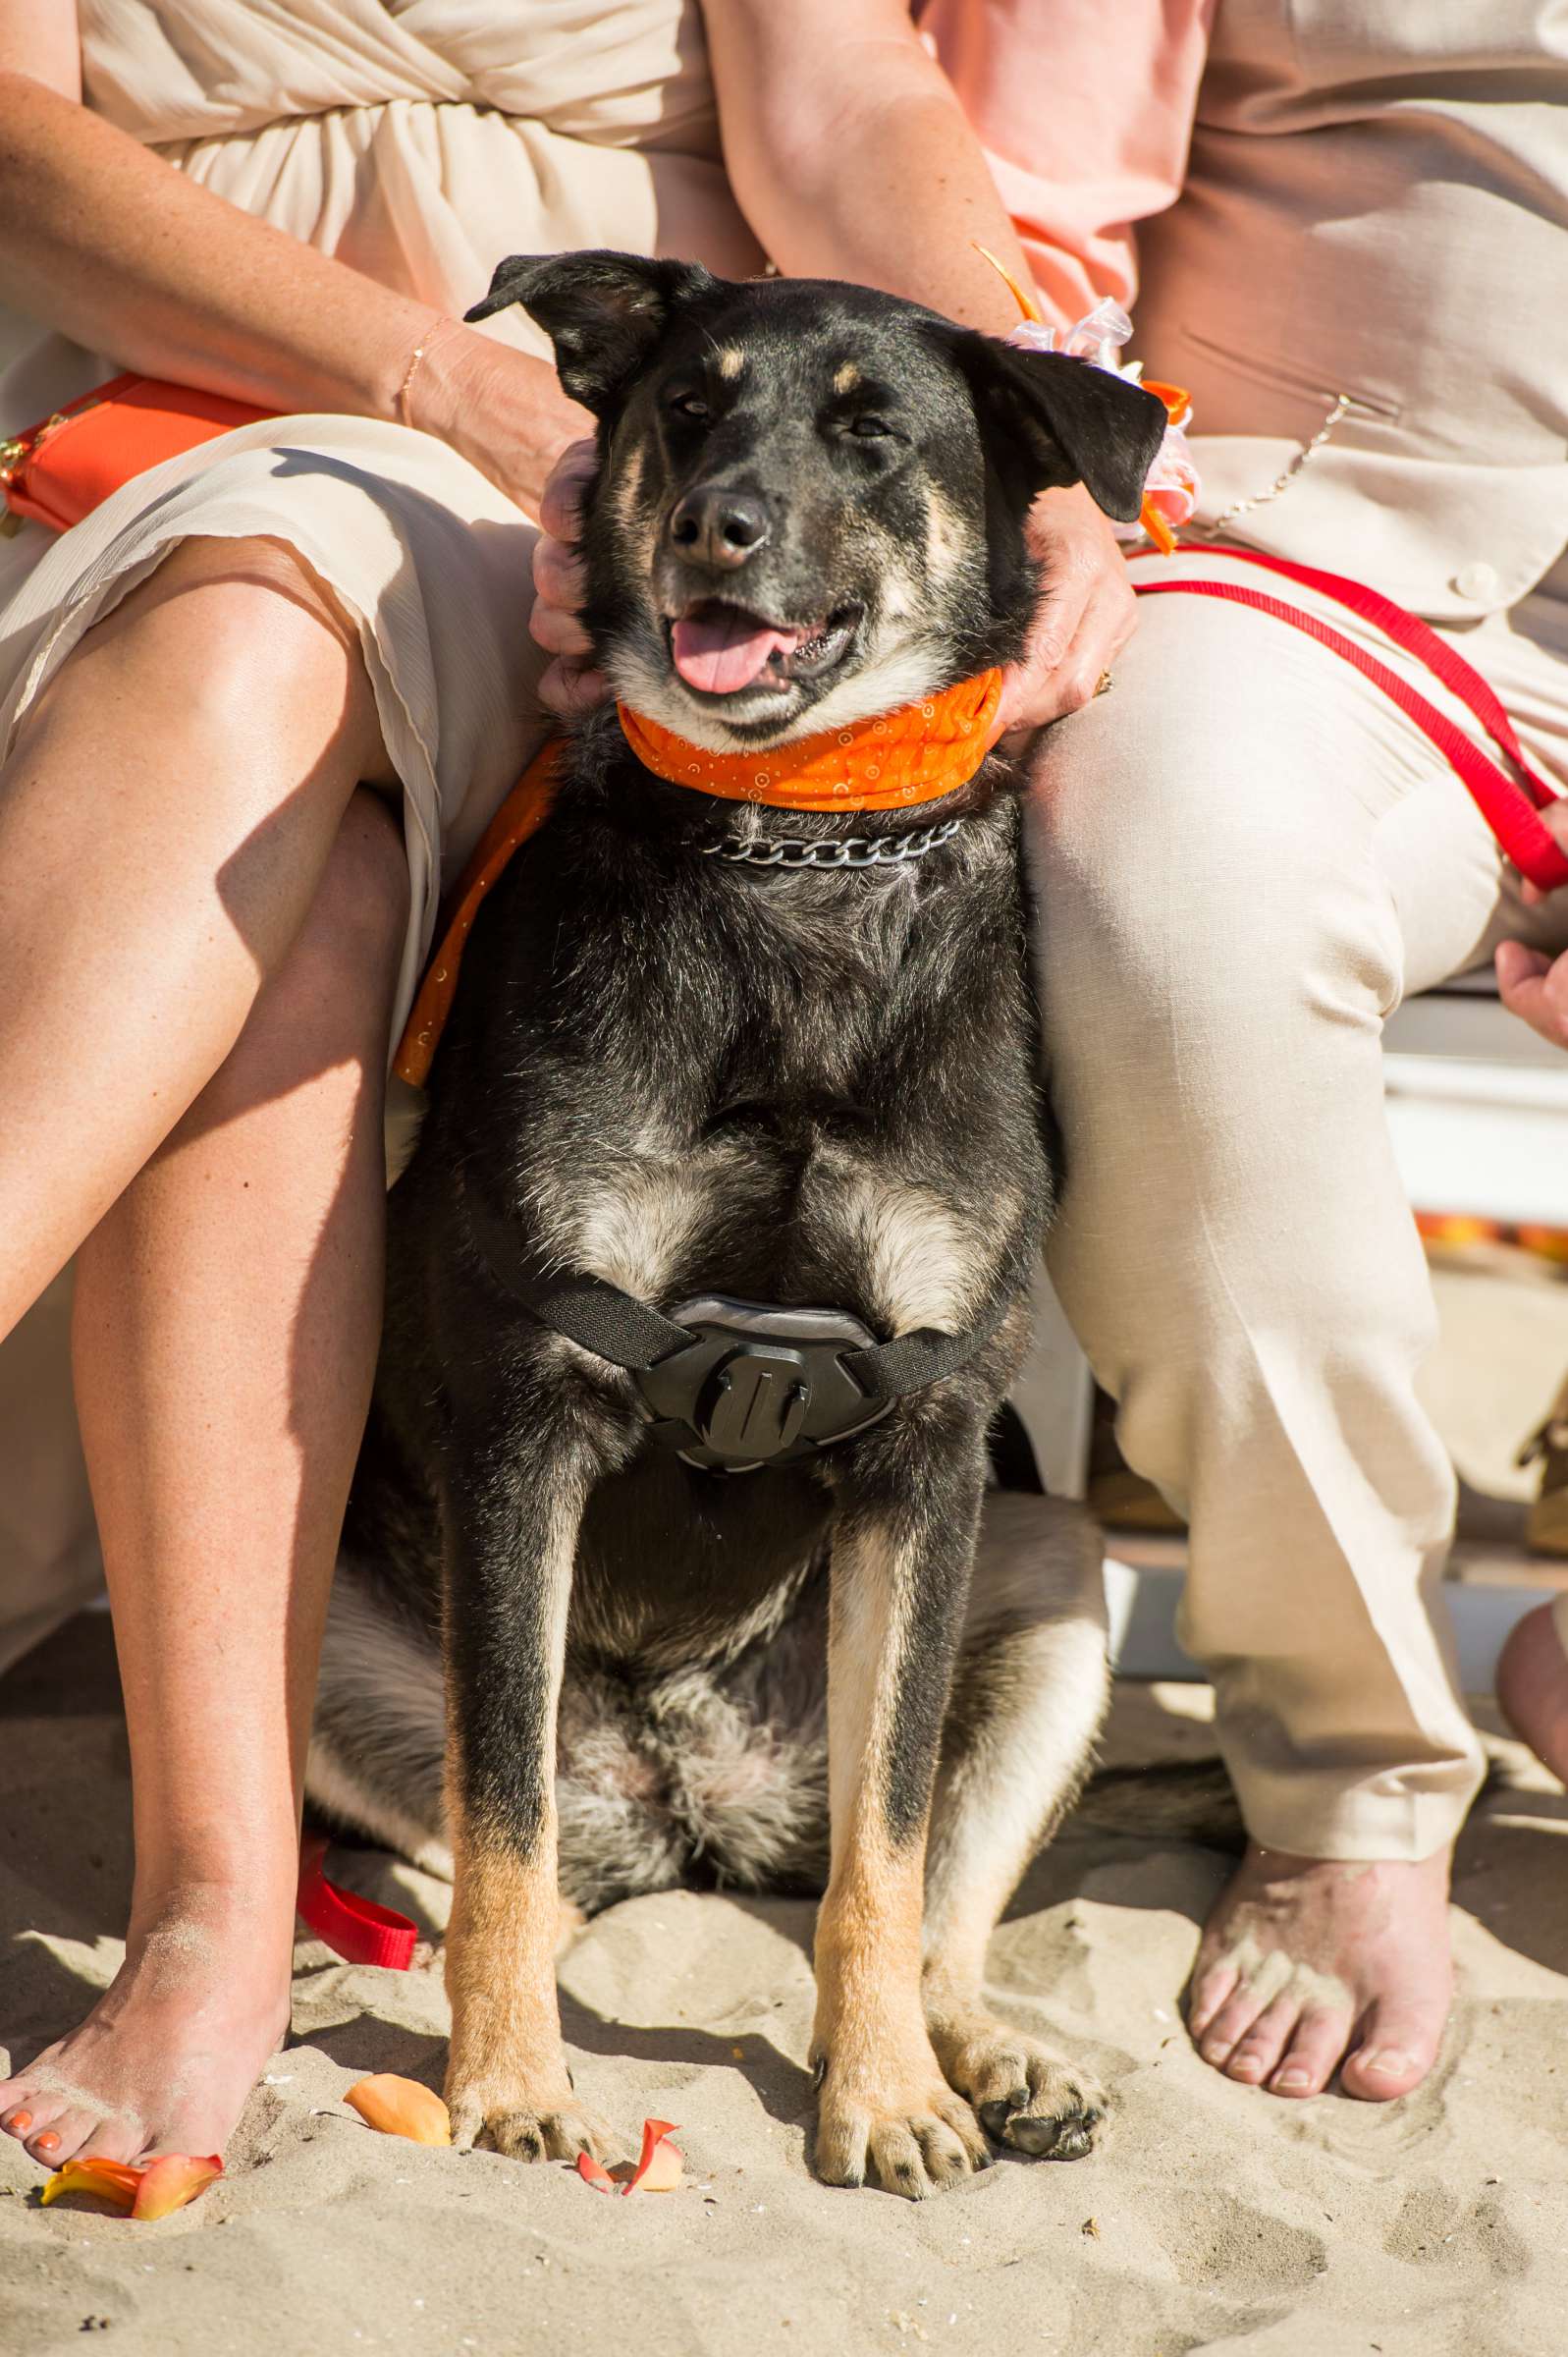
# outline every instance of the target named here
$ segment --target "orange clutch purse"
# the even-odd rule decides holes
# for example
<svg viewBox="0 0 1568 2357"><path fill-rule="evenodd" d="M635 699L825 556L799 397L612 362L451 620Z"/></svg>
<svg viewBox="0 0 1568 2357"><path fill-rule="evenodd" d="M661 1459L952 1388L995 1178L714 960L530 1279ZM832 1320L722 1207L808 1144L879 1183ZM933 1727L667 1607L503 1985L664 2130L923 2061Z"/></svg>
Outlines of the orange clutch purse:
<svg viewBox="0 0 1568 2357"><path fill-rule="evenodd" d="M128 373L109 381L25 433L0 442L0 485L10 519L30 518L62 532L80 521L124 483L168 459L236 428L273 413L235 400Z"/></svg>

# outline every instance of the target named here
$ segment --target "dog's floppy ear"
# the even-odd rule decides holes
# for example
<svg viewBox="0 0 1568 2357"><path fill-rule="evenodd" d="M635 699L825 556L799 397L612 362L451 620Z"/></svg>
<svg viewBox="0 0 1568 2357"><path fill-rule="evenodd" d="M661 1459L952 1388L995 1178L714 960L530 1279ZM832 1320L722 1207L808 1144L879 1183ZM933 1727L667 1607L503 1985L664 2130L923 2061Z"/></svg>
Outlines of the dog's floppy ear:
<svg viewBox="0 0 1568 2357"><path fill-rule="evenodd" d="M1168 417L1162 402L1139 386L1075 356L1020 347L970 331L958 339L958 357L970 381L987 445L1003 465L1023 473L1033 491L1082 481L1102 510L1116 521L1131 522L1138 518L1146 477L1162 441Z"/></svg>
<svg viewBox="0 0 1568 2357"><path fill-rule="evenodd" d="M507 257L495 270L488 296L464 314L469 322L481 320L514 303L520 303L553 340L560 380L567 393L599 415L611 406L656 343L676 305L717 285L702 266L607 250L590 250L559 255Z"/></svg>

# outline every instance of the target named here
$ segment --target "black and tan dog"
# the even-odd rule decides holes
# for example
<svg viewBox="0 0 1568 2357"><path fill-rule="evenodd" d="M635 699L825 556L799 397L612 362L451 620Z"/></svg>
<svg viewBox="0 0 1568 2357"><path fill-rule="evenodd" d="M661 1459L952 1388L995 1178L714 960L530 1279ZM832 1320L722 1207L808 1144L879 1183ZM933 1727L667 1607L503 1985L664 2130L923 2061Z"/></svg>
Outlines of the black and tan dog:
<svg viewBox="0 0 1568 2357"><path fill-rule="evenodd" d="M1106 1693L1097 1555L1071 1518L987 1489L987 1431L1017 1364L1052 1186L1013 767L995 753L920 808L806 811L711 798L643 765L613 709L575 737L550 818L494 889L472 933L415 1157L392 1197L387 1339L332 1609L310 1776L317 1805L420 1858L454 1862L449 2095L459 2140L568 2157L595 2140L568 2074L553 1975L562 1894L585 1908L682 1880L824 1891L817 1939L820 2173L923 2194L986 2163L988 2132L1024 2153L1086 2152L1101 2105L1085 2075L986 2012L980 1987L989 1930L1078 1778ZM1018 654L1039 593L1022 527L1036 493L1081 480L1111 515L1132 518L1164 416L1154 399L1074 359L1012 349L900 301L828 283L724 284L687 265L587 254L504 264L481 313L519 301L553 337L564 385L598 415L601 469L587 511L588 621L617 692L662 743L755 760L760 792L802 737L843 743L863 785L881 714L923 701L938 729L956 689Z"/></svg>

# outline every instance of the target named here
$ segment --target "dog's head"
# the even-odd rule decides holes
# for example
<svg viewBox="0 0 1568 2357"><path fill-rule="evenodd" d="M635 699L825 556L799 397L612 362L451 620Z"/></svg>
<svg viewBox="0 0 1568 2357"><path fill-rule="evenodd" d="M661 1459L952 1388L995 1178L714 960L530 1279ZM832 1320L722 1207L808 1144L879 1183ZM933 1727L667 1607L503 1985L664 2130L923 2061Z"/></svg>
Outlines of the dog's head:
<svg viewBox="0 0 1568 2357"><path fill-rule="evenodd" d="M601 465L585 515L586 623L616 691L634 708L713 750L759 747L894 708L1019 653L1040 588L1022 534L1036 493L1081 481L1108 516L1132 521L1166 419L1156 398L1075 358L1012 347L898 299L831 281L720 282L698 266L600 251L504 261L472 319L518 301L552 338L563 387L597 416Z"/></svg>

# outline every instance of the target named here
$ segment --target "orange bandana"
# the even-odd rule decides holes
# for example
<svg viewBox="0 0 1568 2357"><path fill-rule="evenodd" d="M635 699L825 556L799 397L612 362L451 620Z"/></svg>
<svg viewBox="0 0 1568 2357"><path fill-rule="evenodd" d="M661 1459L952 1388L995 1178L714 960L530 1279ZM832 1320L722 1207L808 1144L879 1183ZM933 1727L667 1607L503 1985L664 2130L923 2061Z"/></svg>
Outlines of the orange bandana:
<svg viewBox="0 0 1568 2357"><path fill-rule="evenodd" d="M761 754L710 753L623 705L617 706L628 745L645 767L666 780L722 798L806 811L857 811L892 808L939 798L973 778L1000 734L1001 671L995 669L892 713L807 737ZM416 1087L424 1085L453 1002L465 942L485 897L516 851L540 827L553 806L564 739L547 743L489 824L444 910L437 946L416 996L394 1062L396 1074Z"/></svg>
<svg viewBox="0 0 1568 2357"><path fill-rule="evenodd" d="M969 782L1000 734L1001 671L994 669L894 712L826 731L757 753L715 753L699 747L656 722L619 703L618 711L627 743L644 766L665 780L719 797L794 810L823 812L890 809L938 798Z"/></svg>

